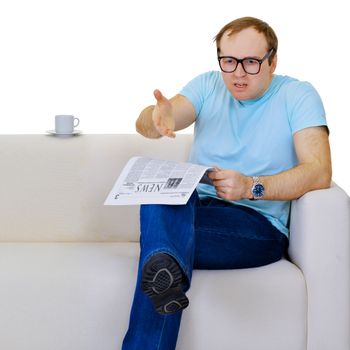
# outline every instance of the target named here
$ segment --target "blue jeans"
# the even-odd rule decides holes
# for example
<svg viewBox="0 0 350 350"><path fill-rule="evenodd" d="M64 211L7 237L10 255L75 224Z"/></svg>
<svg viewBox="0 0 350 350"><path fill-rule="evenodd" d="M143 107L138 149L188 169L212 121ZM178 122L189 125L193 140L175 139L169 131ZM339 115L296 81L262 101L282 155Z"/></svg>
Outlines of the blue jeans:
<svg viewBox="0 0 350 350"><path fill-rule="evenodd" d="M185 290L189 289L193 269L234 269L256 267L264 265L280 260L285 252L288 245L288 238L277 229L261 214L250 208L211 198L200 199L195 191L186 205L147 205L141 206L140 216L141 224L141 234L140 241L141 249L136 288L130 318L129 328L123 343L122 350L170 350L175 349L181 318L182 312L170 315L160 315L154 309L149 299L140 289L141 273L144 263L155 253L164 252L174 257L182 269L187 279Z"/></svg>

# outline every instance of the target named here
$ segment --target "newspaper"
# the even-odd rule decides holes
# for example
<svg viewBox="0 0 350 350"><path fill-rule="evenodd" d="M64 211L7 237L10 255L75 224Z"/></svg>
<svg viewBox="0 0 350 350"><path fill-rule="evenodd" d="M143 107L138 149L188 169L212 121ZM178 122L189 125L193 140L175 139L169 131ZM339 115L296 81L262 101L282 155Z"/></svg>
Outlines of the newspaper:
<svg viewBox="0 0 350 350"><path fill-rule="evenodd" d="M188 163L157 159L145 157L133 157L128 162L122 171L105 201L104 205L125 205L148 204L168 204L179 205L186 204L199 182L208 184L212 184L210 179L207 174L215 168Z"/></svg>

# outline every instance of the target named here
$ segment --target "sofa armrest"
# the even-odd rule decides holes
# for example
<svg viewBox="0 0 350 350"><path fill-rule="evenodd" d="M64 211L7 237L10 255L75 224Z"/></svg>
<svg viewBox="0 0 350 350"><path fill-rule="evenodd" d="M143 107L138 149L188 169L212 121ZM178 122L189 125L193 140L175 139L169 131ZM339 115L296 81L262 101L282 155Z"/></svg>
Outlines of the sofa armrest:
<svg viewBox="0 0 350 350"><path fill-rule="evenodd" d="M302 271L305 277L308 295L308 350L350 350L350 218L350 197L339 187L333 183L331 188L324 190L311 191L292 203L290 228L290 239L289 254L290 258Z"/></svg>

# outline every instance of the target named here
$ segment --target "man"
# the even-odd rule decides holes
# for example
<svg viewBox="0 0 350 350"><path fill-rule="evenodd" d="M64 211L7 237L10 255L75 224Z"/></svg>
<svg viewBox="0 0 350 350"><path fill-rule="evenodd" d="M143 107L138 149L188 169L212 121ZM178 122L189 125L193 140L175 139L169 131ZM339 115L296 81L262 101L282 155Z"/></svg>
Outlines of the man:
<svg viewBox="0 0 350 350"><path fill-rule="evenodd" d="M157 89L154 93L157 104L142 111L136 123L137 131L148 138L175 137L175 132L195 123L195 135L190 158L190 162L216 166L216 170L209 174L214 186L200 184L185 206L147 205L141 207L141 252L138 278L128 331L124 340L123 349L175 349L182 309L186 308L189 302L185 293L189 289L193 268L204 269L229 269L255 267L278 261L283 255L288 245L288 224L290 201L311 190L330 187L331 177L331 162L325 114L320 97L311 85L286 76L274 75L277 62L277 37L270 26L257 18L246 17L235 20L223 27L216 37L218 60L221 72L210 72L200 75L187 84L179 94L169 100Z"/></svg>

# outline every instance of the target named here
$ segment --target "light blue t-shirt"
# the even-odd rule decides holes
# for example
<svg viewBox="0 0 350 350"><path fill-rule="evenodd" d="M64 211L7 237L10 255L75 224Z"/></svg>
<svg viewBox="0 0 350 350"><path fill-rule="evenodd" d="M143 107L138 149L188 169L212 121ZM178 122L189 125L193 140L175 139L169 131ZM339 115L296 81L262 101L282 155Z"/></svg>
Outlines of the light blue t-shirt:
<svg viewBox="0 0 350 350"><path fill-rule="evenodd" d="M194 106L196 113L194 140L189 161L195 163L210 166L216 165L220 168L236 170L247 176L259 176L274 175L291 168L298 164L293 142L293 134L302 129L310 127L326 125L325 113L322 102L317 92L311 84L286 76L275 75L267 91L260 97L254 100L238 101L230 94L223 81L221 72L213 71L203 74L193 79L181 90L180 94L188 98ZM276 227L288 236L288 223L290 207L290 201L275 201L263 200L257 201L241 200L234 203L250 207L261 213ZM216 197L215 187L201 184L197 188L200 197L210 196Z"/></svg>

